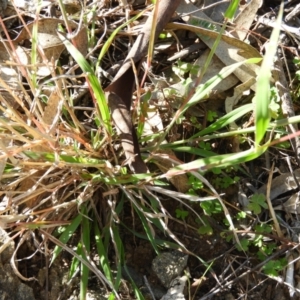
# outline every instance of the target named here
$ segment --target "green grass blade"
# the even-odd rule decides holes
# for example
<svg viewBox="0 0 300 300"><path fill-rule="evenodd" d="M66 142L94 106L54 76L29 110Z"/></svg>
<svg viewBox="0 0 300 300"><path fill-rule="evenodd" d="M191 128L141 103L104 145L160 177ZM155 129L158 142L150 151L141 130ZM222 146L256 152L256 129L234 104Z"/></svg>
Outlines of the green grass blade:
<svg viewBox="0 0 300 300"><path fill-rule="evenodd" d="M87 261L88 261L88 257L90 253L90 236L91 232L90 231L90 222L88 218L84 216L82 219L82 237L81 235L82 243L82 258ZM89 269L86 265L82 263L81 265L80 296L80 300L85 300L87 291L88 283ZM85 206L84 205L82 212L83 215L87 215L87 210Z"/></svg>
<svg viewBox="0 0 300 300"><path fill-rule="evenodd" d="M251 148L251 149L237 153L233 153L229 154L219 155L211 157L199 159L188 163L177 166L171 169L166 173L164 175L165 177L169 177L190 171L196 171L198 170L202 172L209 170L213 168L217 167L221 168L243 163L254 159L258 157L266 151L267 146L263 146L258 149Z"/></svg>
<svg viewBox="0 0 300 300"><path fill-rule="evenodd" d="M116 257L116 261L117 273L115 281L115 288L117 289L119 286L121 282L122 274L122 266L124 263L124 249L122 241L119 234L119 230L116 226L112 225L111 230L111 236L114 244Z"/></svg>
<svg viewBox="0 0 300 300"><path fill-rule="evenodd" d="M110 114L108 106L104 92L100 84L98 79L93 70L82 54L78 50L64 35L58 32L58 35L63 42L69 52L78 64L85 74L92 90L99 108L101 117L104 124L104 126L109 134L112 135L112 128Z"/></svg>
<svg viewBox="0 0 300 300"><path fill-rule="evenodd" d="M69 272L68 278L70 279L74 276L76 272L79 267L80 263L80 261L74 256L72 259L72 261ZM82 254L82 244L80 241L77 246L76 254L77 253L81 258Z"/></svg>
<svg viewBox="0 0 300 300"><path fill-rule="evenodd" d="M64 249L73 256L77 258L81 263L86 265L89 269L93 271L93 272L97 277L102 282L108 285L111 290L117 295L117 291L115 289L105 277L96 267L94 264L92 264L88 261L82 258L82 256L78 255L73 249L69 247L65 247ZM56 244L61 246L62 248L65 245L56 238L47 232L42 229L39 230L51 241ZM115 296L119 299L121 298L119 296Z"/></svg>
<svg viewBox="0 0 300 300"><path fill-rule="evenodd" d="M107 175L103 176L103 174L91 174L93 180L103 182L109 185L116 185L129 183L132 184L141 182L143 180L147 181L152 179L152 174L146 173L148 174L126 174L119 176L108 177Z"/></svg>
<svg viewBox="0 0 300 300"><path fill-rule="evenodd" d="M163 248L178 249L178 244L176 243L165 240L158 239L154 239L155 244L160 247ZM139 233L128 227L123 223L121 225L127 230L136 236L136 237L149 241L148 236L140 233ZM158 227L161 228L161 227L162 226Z"/></svg>
<svg viewBox="0 0 300 300"><path fill-rule="evenodd" d="M217 153L203 149L189 146L180 146L176 147L169 147L176 152L188 153L193 154L199 156L205 157L209 157L217 155Z"/></svg>
<svg viewBox="0 0 300 300"><path fill-rule="evenodd" d="M237 10L239 6L239 2L241 1L237 0L231 0L230 4L226 11L224 15L225 19L232 20L234 17Z"/></svg>
<svg viewBox="0 0 300 300"><path fill-rule="evenodd" d="M197 103L204 100L207 95L211 92L214 87L218 84L225 78L234 72L238 68L244 64L251 63L257 63L261 61L261 58L251 58L244 61L233 64L229 66L224 67L220 72L220 73L213 77L204 84L196 89L195 93L188 102L183 104L180 109L179 109L166 129L159 139L158 144L160 145L167 135L170 130L178 119L183 115L186 110Z"/></svg>
<svg viewBox="0 0 300 300"><path fill-rule="evenodd" d="M220 71L221 72L210 79L204 84L197 89L196 92L189 101L186 106L184 110L184 111L193 105L204 99L206 95L208 95L211 90L224 79L231 74L238 68L244 64L251 63L257 63L262 60L260 59L262 58L251 58L253 59L244 60L246 61L236 63L225 67Z"/></svg>
<svg viewBox="0 0 300 300"><path fill-rule="evenodd" d="M247 104L237 108L218 119L218 120L203 130L193 136L192 137L191 139L201 136L203 136L221 129L235 121L249 112L254 108L253 104L251 103L252 104Z"/></svg>
<svg viewBox="0 0 300 300"><path fill-rule="evenodd" d="M78 227L80 224L82 220L82 216L80 213L72 222L69 226L67 226L65 230L61 235L59 239L63 244L66 244L73 235L75 231ZM62 250L63 249L59 246L55 246L50 264L51 267L51 265L60 253Z"/></svg>
<svg viewBox="0 0 300 300"><path fill-rule="evenodd" d="M132 287L134 291L135 295L138 300L142 300L146 299L144 297L140 291L135 283L135 282L132 278L129 271L128 270L127 266L125 264L124 266L124 270L127 274L127 275L130 279Z"/></svg>
<svg viewBox="0 0 300 300"><path fill-rule="evenodd" d="M144 229L149 241L157 254L159 253L159 251L156 244L151 230L148 224L147 220L142 212L135 206L134 207L134 208L138 215L141 221L144 228Z"/></svg>
<svg viewBox="0 0 300 300"><path fill-rule="evenodd" d="M172 144L164 144L160 145L161 150L162 149L167 149L171 148L175 150L177 146L188 143L193 143L196 139L198 142L204 140L206 141L214 139L226 138L237 135L242 135L252 133L256 130L255 126L251 126L243 129L234 130L229 132L213 133L209 135L205 135L198 138L198 134L197 134L186 140L179 140L175 142L172 142ZM288 124L292 124L299 123L300 121L300 116L294 116L296 117L291 117L278 120L271 122L268 127L268 131L270 131L277 132L276 128L279 127L287 126Z"/></svg>
<svg viewBox="0 0 300 300"><path fill-rule="evenodd" d="M114 39L117 34L120 30L136 20L137 19L141 17L147 11L145 10L144 10L138 14L137 15L115 29L109 36L109 37L105 43L102 47L100 52L96 66L96 68L97 70L102 59L108 50Z"/></svg>
<svg viewBox="0 0 300 300"><path fill-rule="evenodd" d="M258 147L264 136L268 127L271 118L269 110L270 98L270 89L271 71L276 53L278 45L278 41L280 32L280 28L283 12L283 5L281 5L276 22L276 26L274 28L268 45L266 51L258 77L257 82L257 90L255 98L255 103L256 107L255 112L255 125L256 123L255 139L256 147Z"/></svg>
<svg viewBox="0 0 300 300"><path fill-rule="evenodd" d="M102 239L99 227L97 223L95 221L94 224L95 238L97 250L99 257L101 266L105 276L110 283L113 284L113 279L110 266L108 257L107 256L107 251L102 240Z"/></svg>

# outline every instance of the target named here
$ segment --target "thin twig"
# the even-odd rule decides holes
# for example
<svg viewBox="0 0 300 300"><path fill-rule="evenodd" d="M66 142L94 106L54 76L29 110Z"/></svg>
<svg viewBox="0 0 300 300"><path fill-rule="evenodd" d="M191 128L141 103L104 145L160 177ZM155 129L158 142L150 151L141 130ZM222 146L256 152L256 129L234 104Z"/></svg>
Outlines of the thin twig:
<svg viewBox="0 0 300 300"><path fill-rule="evenodd" d="M283 236L283 234L281 230L280 226L276 217L276 216L271 200L270 193L272 184L272 180L274 167L274 162L272 166L272 167L269 173L269 177L268 180L266 197L270 213L273 220L274 225L277 233L280 238L284 237Z"/></svg>

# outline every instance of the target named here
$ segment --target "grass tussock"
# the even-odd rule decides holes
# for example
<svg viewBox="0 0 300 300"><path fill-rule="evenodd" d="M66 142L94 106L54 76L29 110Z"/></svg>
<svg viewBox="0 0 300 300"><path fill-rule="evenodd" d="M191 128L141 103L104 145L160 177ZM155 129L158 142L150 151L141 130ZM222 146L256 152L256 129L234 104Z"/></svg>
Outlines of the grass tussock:
<svg viewBox="0 0 300 300"><path fill-rule="evenodd" d="M42 3L38 3L32 15L15 6L9 7L11 15L1 21L3 32L1 39L0 93L0 226L10 234L10 239L16 241L15 255L28 238L34 244L34 233L39 237L39 249L47 258L43 263L49 268L59 259L62 251L68 253L68 281L74 279L80 270L80 298L85 299L92 272L106 289L104 293L108 299L134 297L144 299L139 289L132 281L133 292L122 293L125 284L123 280L128 248L138 240L147 240L156 254L166 249L179 249L193 256L205 272L212 271L213 260L207 261L194 249L187 247L176 231L178 226L201 237L213 235L213 225L223 228L222 237L228 243L235 243L237 252L246 253L251 245L259 249L262 259L267 261L271 255L278 255L262 239L255 245L237 232L242 218L255 233L261 233L252 222L265 208L272 213L273 231L281 232L268 199L253 196L247 205L233 204L225 197L229 187L239 184L240 176L249 177L247 163L259 158L271 148L297 137L298 133L288 134L284 127L299 122L299 117L284 118L278 104L272 106L271 70L278 42L281 11L264 57L251 57L222 68L219 73L205 82L202 80L223 37L229 20L233 18L239 1L233 1L226 12L226 18L202 70L198 70L195 81L179 76L177 90L170 84L163 88L158 84L162 78L152 72L150 64L155 64L154 28L151 35L147 64L142 79L134 68L136 88L133 94L132 119L142 151L142 157L149 168L149 173L135 174L129 170L121 139L112 121L111 112L104 91L116 72L111 66L125 59L124 52L128 43L132 46L136 33L134 25L153 9L152 4L132 12L118 5L112 9L107 1L71 7L58 0L56 15L46 18L46 11ZM248 89L255 83L260 92L251 91L252 101L233 107L231 111L220 115L214 110L209 112L210 116L201 123L191 112L212 94L215 87L238 69L251 64L260 70L257 77L253 77ZM192 65L178 63L173 73L180 72L183 65L192 73ZM176 25L182 30L182 25L174 23L170 36L175 40ZM145 80L153 83L150 89L139 84ZM252 118L256 123L243 127L243 123ZM284 262L277 269L270 267L274 272L284 267ZM16 271L21 280L26 280L25 276ZM190 30L200 34L194 25ZM222 141L228 148L221 149ZM176 98L180 103L175 107ZM189 24L183 30L189 30ZM130 235L130 242L125 241Z"/></svg>

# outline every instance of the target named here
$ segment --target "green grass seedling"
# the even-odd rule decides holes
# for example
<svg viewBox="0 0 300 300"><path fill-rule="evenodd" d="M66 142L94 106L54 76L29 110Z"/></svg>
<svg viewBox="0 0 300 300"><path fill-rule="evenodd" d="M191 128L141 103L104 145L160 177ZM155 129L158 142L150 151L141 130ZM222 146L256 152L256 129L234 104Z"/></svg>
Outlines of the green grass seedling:
<svg viewBox="0 0 300 300"><path fill-rule="evenodd" d="M283 3L280 8L276 22L276 26L273 30L269 43L267 47L265 56L264 56L258 77L257 82L257 91L255 97L255 123L256 127L255 134L255 146L258 151L259 145L265 135L271 118L269 105L270 103L270 90L271 70L274 63L276 52L278 47L278 43L280 28L283 12Z"/></svg>
<svg viewBox="0 0 300 300"><path fill-rule="evenodd" d="M99 108L98 117L99 117L98 121L98 125L102 124L107 131L110 136L112 135L112 128L110 114L108 106L104 92L102 88L96 75L95 74L93 69L81 53L77 49L63 34L58 32L58 35L63 42L66 47L75 60L79 65L84 72L94 96L97 104L96 108Z"/></svg>

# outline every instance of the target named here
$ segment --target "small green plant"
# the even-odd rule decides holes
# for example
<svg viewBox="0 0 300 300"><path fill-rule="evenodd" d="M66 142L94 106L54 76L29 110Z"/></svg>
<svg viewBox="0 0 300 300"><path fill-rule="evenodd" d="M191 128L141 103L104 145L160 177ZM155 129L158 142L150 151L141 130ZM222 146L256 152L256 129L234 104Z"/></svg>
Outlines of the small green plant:
<svg viewBox="0 0 300 300"><path fill-rule="evenodd" d="M270 235L273 229L271 225L263 223L258 223L254 228L254 233L251 233L251 236L247 237L240 238L240 244L235 243L237 251L249 252L253 253L253 250L257 258L261 261L265 261L269 257L277 250L278 246L276 243L267 241L265 238L268 235ZM264 265L262 269L264 273L270 276L278 276L278 273L285 268L287 264L287 260L284 258L280 258L278 259L269 261ZM233 241L233 234L228 232L222 232L221 236L226 239L226 242ZM240 219L246 217L246 214L242 212L238 213ZM257 250L255 253L255 248Z"/></svg>
<svg viewBox="0 0 300 300"><path fill-rule="evenodd" d="M293 60L293 62L297 68L300 68L300 57L295 57ZM300 70L297 70L295 73L296 76L299 81L300 79Z"/></svg>
<svg viewBox="0 0 300 300"><path fill-rule="evenodd" d="M278 92L277 88L273 87L271 87L270 92L270 102L269 107L271 116L273 119L277 119L280 113L281 109L280 102L281 100L279 95Z"/></svg>
<svg viewBox="0 0 300 300"><path fill-rule="evenodd" d="M202 220L198 220L197 218L197 221L200 225L198 229L198 233L202 235L211 235L213 234L213 230L208 221L206 217L204 216L203 215Z"/></svg>
<svg viewBox="0 0 300 300"><path fill-rule="evenodd" d="M243 251L245 252L249 250L249 247L250 243L249 239L245 238L241 238L243 239L240 239L240 245L236 244L236 246L239 251Z"/></svg>
<svg viewBox="0 0 300 300"><path fill-rule="evenodd" d="M212 227L208 224L204 225L203 225L198 228L198 230L199 234L204 235L212 235L213 231Z"/></svg>
<svg viewBox="0 0 300 300"><path fill-rule="evenodd" d="M189 214L189 212L185 210L177 208L175 211L176 215L176 218L180 219L185 220L186 218Z"/></svg>
<svg viewBox="0 0 300 300"><path fill-rule="evenodd" d="M267 233L267 234L271 233L273 229L271 225L269 224L262 223L258 224L254 227L255 231L255 232L260 233Z"/></svg>
<svg viewBox="0 0 300 300"><path fill-rule="evenodd" d="M193 126L194 127L200 130L201 128L202 130L202 124L200 123L199 122L197 118L198 117L193 116L192 115L189 119Z"/></svg>
<svg viewBox="0 0 300 300"><path fill-rule="evenodd" d="M295 82L295 88L292 92L293 100L295 101L299 101L300 91L300 57L295 57L293 61L297 70L295 73L295 77L293 81Z"/></svg>
<svg viewBox="0 0 300 300"><path fill-rule="evenodd" d="M188 192L188 193L192 195L196 195L198 190L201 190L204 186L203 184L199 179L192 175L191 174L188 178L188 183L191 187Z"/></svg>
<svg viewBox="0 0 300 300"><path fill-rule="evenodd" d="M238 176L234 176L233 178L229 176L219 176L213 180L214 183L216 187L223 188L228 188L229 186L234 184L238 182L240 178Z"/></svg>
<svg viewBox="0 0 300 300"><path fill-rule="evenodd" d="M215 214L222 213L223 209L219 201L217 200L210 200L206 201L202 201L200 205L203 210L205 214L211 216L213 214Z"/></svg>
<svg viewBox="0 0 300 300"><path fill-rule="evenodd" d="M214 111L208 110L207 113L207 117L206 115L207 121L211 122L215 121L218 117L218 115L216 111Z"/></svg>
<svg viewBox="0 0 300 300"><path fill-rule="evenodd" d="M198 145L199 147L199 148L209 151L213 150L211 148L211 144L207 142L201 141L200 141Z"/></svg>
<svg viewBox="0 0 300 300"><path fill-rule="evenodd" d="M173 72L180 78L183 79L186 74L197 75L199 71L200 67L198 65L194 65L190 63L185 62L178 60L176 65L175 63L172 67Z"/></svg>
<svg viewBox="0 0 300 300"><path fill-rule="evenodd" d="M268 204L267 206L265 195L261 194L255 194L250 198L249 202L248 209L254 213L256 214L260 214L262 210L262 209L266 209L268 208Z"/></svg>
<svg viewBox="0 0 300 300"><path fill-rule="evenodd" d="M269 242L271 243L266 243L262 244L258 252L257 251L257 256L259 260L263 261L274 252L277 248L277 247L276 243Z"/></svg>
<svg viewBox="0 0 300 300"><path fill-rule="evenodd" d="M227 188L231 185L236 184L240 179L240 177L235 175L230 176L230 173L236 173L236 169L237 170L234 166L232 167L226 167L223 173L221 168L214 168L211 170L214 175L216 175L212 180L213 184L218 188L226 189Z"/></svg>
<svg viewBox="0 0 300 300"><path fill-rule="evenodd" d="M241 211L236 214L236 218L238 221L241 220L245 219L247 215L244 211Z"/></svg>
<svg viewBox="0 0 300 300"><path fill-rule="evenodd" d="M287 260L284 258L280 258L282 259L272 260L268 261L263 267L263 272L268 275L274 277L278 276L278 272L283 270L286 266L287 264Z"/></svg>

